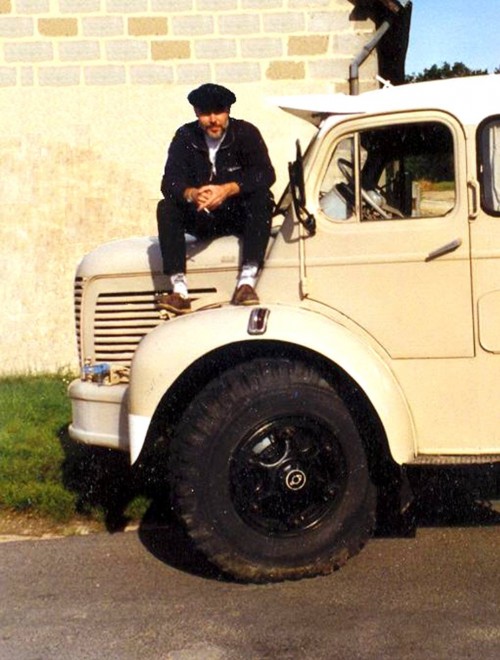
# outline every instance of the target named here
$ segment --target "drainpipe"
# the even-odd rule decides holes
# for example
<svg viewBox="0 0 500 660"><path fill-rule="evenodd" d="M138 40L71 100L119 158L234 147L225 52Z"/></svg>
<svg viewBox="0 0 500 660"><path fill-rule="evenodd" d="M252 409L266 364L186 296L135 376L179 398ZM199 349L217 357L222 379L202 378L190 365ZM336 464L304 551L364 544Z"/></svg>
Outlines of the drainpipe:
<svg viewBox="0 0 500 660"><path fill-rule="evenodd" d="M355 58L351 64L349 70L349 89L350 95L359 95L359 67L368 57L378 44L382 38L391 26L392 22L388 20L385 20L378 29L370 41L366 44L364 46L359 54Z"/></svg>
<svg viewBox="0 0 500 660"><path fill-rule="evenodd" d="M351 95L359 95L359 67L368 57L377 46L382 38L392 25L392 20L386 19L380 26L372 38L362 49L351 64L349 71L349 90ZM390 11L394 12L407 11L411 12L412 4L411 0L398 0L399 10L394 7L389 7ZM399 14L393 13L393 20ZM387 6L387 1L383 3Z"/></svg>

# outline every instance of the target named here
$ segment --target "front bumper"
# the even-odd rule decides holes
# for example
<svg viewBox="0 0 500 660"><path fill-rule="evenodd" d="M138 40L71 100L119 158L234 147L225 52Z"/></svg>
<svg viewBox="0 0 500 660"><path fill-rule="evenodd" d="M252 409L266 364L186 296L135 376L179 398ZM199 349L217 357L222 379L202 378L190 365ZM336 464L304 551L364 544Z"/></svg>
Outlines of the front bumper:
<svg viewBox="0 0 500 660"><path fill-rule="evenodd" d="M69 385L68 392L72 405L72 422L69 427L69 435L73 440L87 444L129 451L128 410L127 398L128 384L118 384L110 386L76 379Z"/></svg>

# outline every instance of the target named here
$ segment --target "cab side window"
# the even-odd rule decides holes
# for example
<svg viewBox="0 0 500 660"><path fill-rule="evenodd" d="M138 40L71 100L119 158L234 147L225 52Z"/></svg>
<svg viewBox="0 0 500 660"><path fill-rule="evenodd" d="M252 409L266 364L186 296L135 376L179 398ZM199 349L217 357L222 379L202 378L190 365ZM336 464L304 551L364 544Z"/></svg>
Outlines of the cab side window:
<svg viewBox="0 0 500 660"><path fill-rule="evenodd" d="M500 215L500 118L490 120L480 128L479 137L479 147L480 163L479 163L481 186L482 205L485 211L495 215Z"/></svg>
<svg viewBox="0 0 500 660"><path fill-rule="evenodd" d="M455 206L456 196L453 137L449 128L438 122L420 122L411 124L400 124L366 130L347 136L333 150L320 190L320 205L325 214L333 220L377 221L442 216L450 212Z"/></svg>

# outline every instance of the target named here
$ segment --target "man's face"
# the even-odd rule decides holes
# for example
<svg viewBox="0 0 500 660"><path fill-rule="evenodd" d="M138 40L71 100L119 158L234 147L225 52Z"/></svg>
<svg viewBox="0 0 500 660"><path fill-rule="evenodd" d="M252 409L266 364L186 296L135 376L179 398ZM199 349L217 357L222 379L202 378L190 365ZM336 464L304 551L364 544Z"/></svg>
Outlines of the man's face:
<svg viewBox="0 0 500 660"><path fill-rule="evenodd" d="M206 110L198 108L195 108L195 112L200 126L205 133L210 137L216 139L222 137L227 127L229 120L229 109L224 109Z"/></svg>

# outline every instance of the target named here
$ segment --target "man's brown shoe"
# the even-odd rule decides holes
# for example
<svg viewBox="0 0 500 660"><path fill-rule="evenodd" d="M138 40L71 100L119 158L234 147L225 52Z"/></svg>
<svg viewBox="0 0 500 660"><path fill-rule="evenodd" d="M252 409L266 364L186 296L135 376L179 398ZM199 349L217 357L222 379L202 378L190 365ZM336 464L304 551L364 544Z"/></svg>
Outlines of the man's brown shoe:
<svg viewBox="0 0 500 660"><path fill-rule="evenodd" d="M191 312L191 300L182 296L177 293L173 292L168 294L166 293L159 294L156 298L156 304L159 308L164 309L174 314L179 315L185 314Z"/></svg>
<svg viewBox="0 0 500 660"><path fill-rule="evenodd" d="M244 284L236 289L233 295L231 302L234 305L256 305L260 303L258 296L253 288L249 284Z"/></svg>

